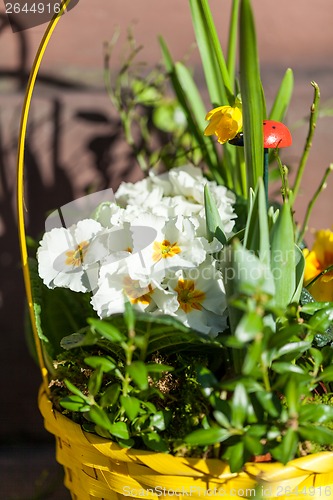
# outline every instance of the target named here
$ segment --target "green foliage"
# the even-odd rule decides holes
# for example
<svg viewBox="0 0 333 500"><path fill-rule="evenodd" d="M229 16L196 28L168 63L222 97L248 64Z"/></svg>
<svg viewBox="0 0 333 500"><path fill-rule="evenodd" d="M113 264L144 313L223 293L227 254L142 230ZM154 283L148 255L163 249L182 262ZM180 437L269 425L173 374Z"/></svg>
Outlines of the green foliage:
<svg viewBox="0 0 333 500"><path fill-rule="evenodd" d="M213 339L198 333L172 317L135 312L128 301L124 313L100 320L94 314L87 295L74 293L64 289L49 290L40 283L34 260L30 266L36 327L46 358L51 365L51 392L56 408L80 423L85 430L115 441L124 446L189 456L221 458L228 461L233 474L256 455L268 454L272 459L286 463L306 450L332 449L333 435L333 303L316 302L303 285L304 257L297 243L302 239L296 230L292 211L295 195L287 186L285 170L281 168L284 193L282 206L268 207L263 179L263 120L266 116L265 96L261 85L254 24L250 0L233 0L226 61L207 1L190 0L191 13L211 105L233 105L241 99L243 112L244 150L225 144L221 155L213 138L203 136L206 110L190 70L181 62L174 62L164 40L160 39L165 71L154 71L144 78L131 70L131 64L139 51L131 39L131 49L128 59L112 84L106 53L105 82L111 99L121 118L126 138L142 168L146 170L161 162L167 168L189 161L206 167L208 177L226 185L236 193L237 231L228 241L215 203L207 185L204 194L207 236L211 242L216 237L223 246L219 258L219 266L223 276L228 312L227 328ZM293 75L289 68L283 78L269 115L270 119L279 120L284 117L292 95ZM165 75L172 86L176 98L166 97ZM238 31L240 83L235 79ZM152 137L156 131L163 140L153 152ZM140 130L142 141L137 141L133 134L135 126ZM315 123L313 116L310 124L311 138ZM302 172L308 153L307 149L301 164ZM298 174L295 190L297 195L300 179ZM317 86L314 107L318 101L318 90ZM177 111L183 119L177 122Z"/></svg>

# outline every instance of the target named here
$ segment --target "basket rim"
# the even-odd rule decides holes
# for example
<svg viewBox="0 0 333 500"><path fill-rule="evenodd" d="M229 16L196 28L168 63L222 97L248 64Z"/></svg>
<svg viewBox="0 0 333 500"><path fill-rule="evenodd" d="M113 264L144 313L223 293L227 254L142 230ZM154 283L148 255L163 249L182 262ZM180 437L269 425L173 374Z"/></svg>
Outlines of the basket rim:
<svg viewBox="0 0 333 500"><path fill-rule="evenodd" d="M53 404L42 384L38 398L40 410L44 419L46 429L53 434L80 447L95 449L97 453L121 462L137 462L154 468L153 462L164 464L163 466L174 464L175 470L179 469L180 473L190 473L194 475L211 474L228 477L247 476L254 477L265 476L265 480L276 481L281 481L303 475L322 474L332 474L333 468L333 452L324 451L293 459L285 465L279 462L249 462L244 465L243 470L237 473L231 473L227 462L216 458L205 458L181 457L147 450L131 449L123 448L115 442L91 433L84 431L80 425L54 409Z"/></svg>

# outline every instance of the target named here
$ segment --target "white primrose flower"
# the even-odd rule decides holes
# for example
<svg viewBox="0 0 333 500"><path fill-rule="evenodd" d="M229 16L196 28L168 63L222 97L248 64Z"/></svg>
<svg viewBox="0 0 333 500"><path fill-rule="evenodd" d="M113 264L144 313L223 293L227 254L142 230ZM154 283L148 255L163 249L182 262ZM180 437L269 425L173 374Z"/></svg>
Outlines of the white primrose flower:
<svg viewBox="0 0 333 500"><path fill-rule="evenodd" d="M215 336L226 328L226 301L225 292L220 272L214 268L214 261L210 256L203 263L196 268L179 270L172 274L171 273L166 277L164 285L166 289L173 292L176 296L178 304L177 310L172 312L169 308L168 314L174 315L184 324L196 330L211 336ZM163 304L159 303L161 309L163 309Z"/></svg>
<svg viewBox="0 0 333 500"><path fill-rule="evenodd" d="M85 219L67 228L55 228L44 234L37 252L38 268L39 274L42 279L44 284L49 288L62 287L68 288L76 292L85 292L90 291L96 286L98 275L99 263L101 259L105 257L105 248L99 237L103 231L102 226L94 220L90 219Z"/></svg>
<svg viewBox="0 0 333 500"><path fill-rule="evenodd" d="M125 261L113 262L102 265L97 289L91 299L91 304L101 318L106 317L118 313L123 313L125 309L125 302L130 301L134 308L141 311L152 312L158 310L157 302L162 301L165 305L167 302L167 298L175 304L169 309L173 311L177 308L175 300L174 294L163 289L159 283L147 276L141 279L134 279L129 275L128 263L132 257L130 257ZM158 295L154 296L158 289Z"/></svg>
<svg viewBox="0 0 333 500"><path fill-rule="evenodd" d="M189 165L176 167L163 174L158 175L151 171L148 178L135 184L126 183L122 183L115 196L117 200L121 202L123 206L130 205L133 212L135 206L141 207L146 211L151 211L153 214L167 218L180 215L187 216L196 216L205 219L204 196L204 187L207 183L214 199L223 225L223 229L227 236L231 235L236 215L234 212L235 195L225 187L217 185L215 181L208 181L204 176L200 168Z"/></svg>
<svg viewBox="0 0 333 500"><path fill-rule="evenodd" d="M92 216L96 221L100 223L103 227L108 228L118 225L125 221L126 217L125 216L125 210L113 202L105 202L100 204L95 211Z"/></svg>
<svg viewBox="0 0 333 500"><path fill-rule="evenodd" d="M139 255L142 265L137 258L137 263L133 258L129 264L129 272L132 278L139 278L143 276L140 273L150 276L160 283L163 279L167 269L171 269L176 270L186 268L193 268L197 266L205 260L207 253L219 251L222 246L216 239L211 245L205 238L196 236L194 225L187 217L180 216L168 219L150 214L146 212L143 216L146 226L156 230L156 236L151 243L143 248ZM137 232L134 238L134 242L142 241L142 230ZM137 219L132 221L132 230L136 229Z"/></svg>
<svg viewBox="0 0 333 500"><path fill-rule="evenodd" d="M115 195L116 200L119 205L124 208L129 205L142 207L143 209L155 206L161 201L163 194L163 189L156 185L154 185L151 179L148 177L135 183L123 182L120 185Z"/></svg>
<svg viewBox="0 0 333 500"><path fill-rule="evenodd" d="M200 169L192 166L186 166L173 169L162 175L151 174L148 178L134 184L122 183L116 194L116 203L107 201L100 204L92 215L93 219L85 219L68 228L57 228L45 233L37 254L40 276L48 288L63 287L80 292L92 292L91 304L101 318L124 311L126 301L130 301L135 308L155 314L169 314L175 316L185 324L199 331L213 336L225 328L225 296L220 273L215 268L213 255L222 249L221 243L216 239L209 243L207 237L204 202L204 185L208 183L223 222L223 229L228 236L233 229L235 215L233 211L234 195L225 188L207 180Z"/></svg>

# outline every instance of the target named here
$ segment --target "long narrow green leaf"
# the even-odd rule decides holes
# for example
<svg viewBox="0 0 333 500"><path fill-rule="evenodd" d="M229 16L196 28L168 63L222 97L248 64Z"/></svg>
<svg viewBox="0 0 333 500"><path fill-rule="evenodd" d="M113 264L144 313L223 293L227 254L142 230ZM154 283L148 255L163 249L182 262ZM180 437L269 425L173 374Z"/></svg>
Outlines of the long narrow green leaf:
<svg viewBox="0 0 333 500"><path fill-rule="evenodd" d="M175 65L165 42L161 36L159 40L165 65L170 77L171 82L179 103L185 114L187 120L189 132L191 133L198 143L205 161L210 170L213 174L218 171L218 167L219 161L216 149L212 139L206 141L203 135L203 128L199 127L198 123L197 123L189 106L186 95L186 91L181 84L176 73Z"/></svg>
<svg viewBox="0 0 333 500"><path fill-rule="evenodd" d="M203 131L207 124L205 118L207 111L205 106L202 100L201 95L196 85L190 72L186 66L180 62L176 62L175 65L175 72L179 82L184 91L191 109L199 127Z"/></svg>
<svg viewBox="0 0 333 500"><path fill-rule="evenodd" d="M224 166L223 162L217 156L215 141L213 137L204 136L203 132L208 123L205 121L206 111L207 111L202 100L201 96L190 72L182 63L178 62L175 65L175 75L180 85L183 90L188 107L198 130L198 134L200 135L200 141L206 145L206 151L212 158L215 166L218 161L219 163L219 169L212 169L212 173L216 181L220 184L225 184L229 181L227 173L228 173L228 168ZM231 184L227 185L232 188Z"/></svg>
<svg viewBox="0 0 333 500"><path fill-rule="evenodd" d="M246 249L239 241L235 240L231 244L222 250L221 269L225 286L227 300L229 301L228 310L231 333L235 332L243 313L240 309L233 306L231 300L244 294L248 294L253 292L253 290L257 290L270 296L274 296L275 291L273 277L268 266L258 258L253 251Z"/></svg>
<svg viewBox="0 0 333 500"><path fill-rule="evenodd" d="M271 269L274 277L275 289L275 301L278 306L285 307L291 302L295 293L296 283L295 269L296 265L295 258L295 248L293 222L289 203L285 202L281 209L277 220L272 231L271 254Z"/></svg>
<svg viewBox="0 0 333 500"><path fill-rule="evenodd" d="M246 225L244 239L244 247L249 250L252 251L260 258L261 262L269 266L270 264L270 250L269 227L266 204L265 194L263 182L259 179L258 183L252 203L250 205L249 214Z"/></svg>
<svg viewBox="0 0 333 500"><path fill-rule="evenodd" d="M229 104L233 104L234 98L232 87L228 70L227 66L222 49L216 29L211 11L210 9L208 0L199 0L199 3L201 3L211 40L214 50L217 62L218 68L221 74L225 90Z"/></svg>
<svg viewBox="0 0 333 500"><path fill-rule="evenodd" d="M292 298L292 302L299 302L303 287L303 283L305 266L305 258L303 253L299 247L295 244L295 250L296 272L295 277L296 281L295 288L295 292Z"/></svg>
<svg viewBox="0 0 333 500"><path fill-rule="evenodd" d="M221 218L218 211L215 201L212 196L209 189L208 184L206 184L204 190L204 199L205 207L206 223L208 240L212 241L215 236L223 245L227 242L226 236L223 231Z"/></svg>
<svg viewBox="0 0 333 500"><path fill-rule="evenodd" d="M270 120L283 121L291 99L293 90L294 82L294 78L292 69L288 68L285 73L271 109L269 116Z"/></svg>
<svg viewBox="0 0 333 500"><path fill-rule="evenodd" d="M190 4L192 16L192 21L205 75L207 86L211 101L214 106L228 103L233 104L234 99L230 82L228 71L212 17L207 0L190 0Z"/></svg>
<svg viewBox="0 0 333 500"><path fill-rule="evenodd" d="M234 91L235 72L237 52L237 44L238 26L239 8L240 4L240 0L233 0L232 7L230 22L229 27L228 47L227 60L227 67L231 85Z"/></svg>
<svg viewBox="0 0 333 500"><path fill-rule="evenodd" d="M263 127L262 123L264 118L263 103L263 92L260 78L259 63L257 52L256 36L250 0L241 0L240 15L240 83L242 99L243 119L244 147L248 181L248 187L255 187L258 179L263 174Z"/></svg>

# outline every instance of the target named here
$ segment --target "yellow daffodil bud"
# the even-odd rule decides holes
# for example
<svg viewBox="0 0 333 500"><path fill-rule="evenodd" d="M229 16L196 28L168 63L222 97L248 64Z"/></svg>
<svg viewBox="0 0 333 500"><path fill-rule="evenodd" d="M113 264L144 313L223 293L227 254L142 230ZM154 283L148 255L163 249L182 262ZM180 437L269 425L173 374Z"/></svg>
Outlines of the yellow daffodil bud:
<svg viewBox="0 0 333 500"><path fill-rule="evenodd" d="M207 114L205 119L210 122L203 134L207 136L212 135L216 135L219 143L223 144L232 139L241 131L243 123L242 122L242 113L240 107L233 107L226 105L228 106L221 106L213 109Z"/></svg>
<svg viewBox="0 0 333 500"><path fill-rule="evenodd" d="M333 265L333 232L327 229L328 230L321 230L316 233L316 238L312 250L305 249L303 252L304 253L306 266L305 265L304 282L305 286L309 284L313 279L328 268L328 267ZM333 271L329 271L324 274L312 285L308 289L312 296L318 301L333 301Z"/></svg>

